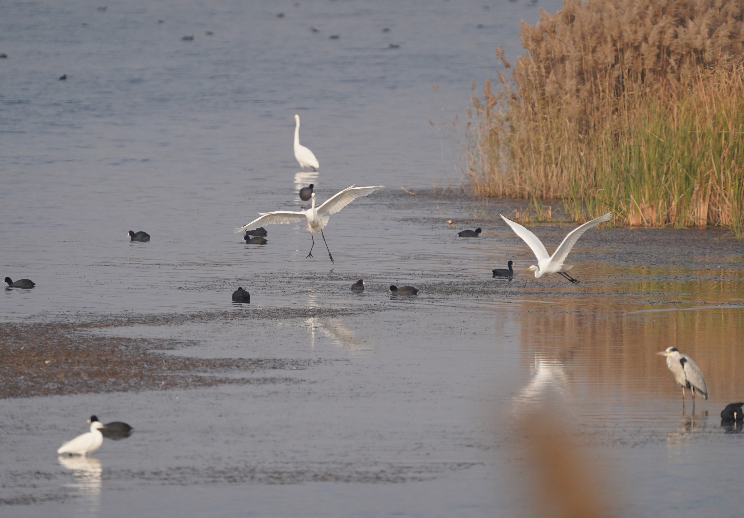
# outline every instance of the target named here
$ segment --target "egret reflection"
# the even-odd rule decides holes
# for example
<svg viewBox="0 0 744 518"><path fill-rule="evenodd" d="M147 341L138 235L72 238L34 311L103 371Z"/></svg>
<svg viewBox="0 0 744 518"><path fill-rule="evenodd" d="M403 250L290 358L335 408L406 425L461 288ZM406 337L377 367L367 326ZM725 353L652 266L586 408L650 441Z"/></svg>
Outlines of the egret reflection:
<svg viewBox="0 0 744 518"><path fill-rule="evenodd" d="M73 479L73 483L66 483L62 485L63 487L73 489L81 501L88 504L88 513L79 513L82 515L98 516L99 512L101 487L102 483L102 467L100 461L93 457L78 456L68 457L59 456L58 461L62 466L72 471Z"/></svg>
<svg viewBox="0 0 744 518"><path fill-rule="evenodd" d="M354 332L349 329L335 319L321 319L312 317L304 321L309 324L311 335L311 348L315 347L316 332L320 332L331 340L334 344L350 349L359 349Z"/></svg>
<svg viewBox="0 0 744 518"><path fill-rule="evenodd" d="M543 404L553 393L557 393L563 399L567 401L572 399L569 387L569 380L564 368L563 363L557 360L547 359L536 354L534 362L534 375L530 381L513 399L513 407L515 412L522 413L529 411L539 404Z"/></svg>

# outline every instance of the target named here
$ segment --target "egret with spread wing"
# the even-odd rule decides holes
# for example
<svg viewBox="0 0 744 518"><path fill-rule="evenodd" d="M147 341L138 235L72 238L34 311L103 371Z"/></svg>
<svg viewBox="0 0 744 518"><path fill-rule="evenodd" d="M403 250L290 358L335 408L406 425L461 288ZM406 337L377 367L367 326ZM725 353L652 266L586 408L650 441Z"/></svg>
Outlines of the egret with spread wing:
<svg viewBox="0 0 744 518"><path fill-rule="evenodd" d="M312 250L314 246L314 239L313 232L320 232L326 245L331 261L334 262L323 233L323 227L327 225L330 215L338 212L356 198L368 195L385 186L376 186L356 187L352 185L334 195L317 208L314 191L311 196L312 203L311 208L303 211L277 211L266 213L261 213L260 217L235 231L237 234L260 225L275 224L289 224L307 220L307 230L311 232L312 244L309 254L305 257L312 257Z"/></svg>
<svg viewBox="0 0 744 518"><path fill-rule="evenodd" d="M558 273L571 282L575 283L580 282L565 272L574 266L563 264L567 256L579 238L586 230L611 219L611 213L607 213L578 227L568 234L563 241L555 251L552 256L549 255L544 245L532 232L521 225L506 218L502 214L502 218L512 229L532 250L538 260L538 266L532 265L525 271L534 271L536 279L550 273Z"/></svg>

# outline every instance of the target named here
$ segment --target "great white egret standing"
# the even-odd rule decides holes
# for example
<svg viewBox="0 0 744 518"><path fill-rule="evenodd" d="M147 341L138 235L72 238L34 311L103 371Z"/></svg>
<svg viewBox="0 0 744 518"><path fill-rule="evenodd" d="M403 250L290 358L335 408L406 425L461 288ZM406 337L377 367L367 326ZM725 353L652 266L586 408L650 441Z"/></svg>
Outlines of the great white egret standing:
<svg viewBox="0 0 744 518"><path fill-rule="evenodd" d="M294 117L296 121L296 126L294 136L294 151L295 157L301 167L303 168L303 172L305 167L310 167L315 172L319 167L319 163L312 151L308 148L300 144L299 140L300 118L297 114Z"/></svg>
<svg viewBox="0 0 744 518"><path fill-rule="evenodd" d="M338 212L356 198L368 195L385 186L376 186L356 187L352 185L332 196L321 205L316 208L316 200L314 191L311 196L312 203L311 208L303 211L277 211L266 213L261 213L260 217L242 227L235 230L237 234L258 225L277 224L289 224L299 222L303 220L307 221L307 230L311 232L312 244L310 251L306 257L312 257L312 250L314 246L314 239L313 232L320 232L326 245L331 261L335 262L329 249L323 233L323 227L327 225L330 215Z"/></svg>
<svg viewBox="0 0 744 518"><path fill-rule="evenodd" d="M90 431L80 435L73 439L63 444L57 451L58 454L67 453L85 456L86 454L96 450L100 447L103 441L103 436L100 429L105 426L97 420L90 421Z"/></svg>
<svg viewBox="0 0 744 518"><path fill-rule="evenodd" d="M532 232L521 225L508 219L501 215L502 219L506 222L519 237L523 239L533 252L538 260L538 266L532 265L525 271L534 271L536 279L550 273L557 273L573 283L580 282L565 272L572 268L572 265L564 265L563 263L569 253L579 238L586 230L611 219L611 212L604 215L581 225L568 234L555 251L552 256L549 255L544 245Z"/></svg>

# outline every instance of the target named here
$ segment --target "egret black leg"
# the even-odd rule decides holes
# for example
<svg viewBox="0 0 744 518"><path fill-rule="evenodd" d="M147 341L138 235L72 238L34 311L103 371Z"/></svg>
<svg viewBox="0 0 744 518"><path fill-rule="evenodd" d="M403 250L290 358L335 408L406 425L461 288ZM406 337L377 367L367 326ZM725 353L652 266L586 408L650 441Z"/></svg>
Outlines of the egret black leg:
<svg viewBox="0 0 744 518"><path fill-rule="evenodd" d="M329 254L330 260L331 258L332 263L336 263L335 262L329 249L322 230L321 228L321 234L326 245Z"/></svg>
<svg viewBox="0 0 744 518"><path fill-rule="evenodd" d="M561 275L568 280L573 283L577 283L580 282L576 279L570 276L568 273L564 272L557 272Z"/></svg>
<svg viewBox="0 0 744 518"><path fill-rule="evenodd" d="M306 258L313 257L312 254L312 250L314 246L314 237L312 233L311 232L312 244L310 251L306 257Z"/></svg>

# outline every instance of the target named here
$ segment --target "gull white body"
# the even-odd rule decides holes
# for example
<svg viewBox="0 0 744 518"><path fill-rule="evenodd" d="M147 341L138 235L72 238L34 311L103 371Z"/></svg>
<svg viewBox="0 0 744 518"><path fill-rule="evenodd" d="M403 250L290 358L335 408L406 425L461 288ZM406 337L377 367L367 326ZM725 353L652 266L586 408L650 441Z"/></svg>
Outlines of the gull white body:
<svg viewBox="0 0 744 518"><path fill-rule="evenodd" d="M294 136L294 153L297 161L304 171L305 167L309 167L315 170L319 169L319 162L313 153L310 149L300 144L299 139L300 119L299 115L295 115L296 125Z"/></svg>
<svg viewBox="0 0 744 518"><path fill-rule="evenodd" d="M90 431L80 435L73 439L63 444L57 451L58 454L68 453L80 455L84 456L98 449L101 445L103 441L103 436L100 430L104 425L97 421L92 421L90 427Z"/></svg>
<svg viewBox="0 0 744 518"><path fill-rule="evenodd" d="M586 230L611 219L611 214L607 213L578 227L568 234L552 255L549 255L543 243L530 231L521 225L506 218L502 214L501 218L512 228L512 230L531 248L539 263L531 266L526 270L535 272L535 277L539 278L546 274L555 273L559 273L572 282L578 282L567 274L563 273L571 269L573 266L564 264L565 259L579 238Z"/></svg>
<svg viewBox="0 0 744 518"><path fill-rule="evenodd" d="M306 229L310 231L314 246L313 232L321 232L327 224L330 215L339 211L358 197L365 196L385 186L375 186L357 187L353 185L333 195L320 206L316 206L316 200L314 191L311 197L312 203L309 209L302 211L277 211L266 213L260 213L260 217L238 229L234 232L240 233L258 226L273 224L289 224L303 221L307 222ZM312 246L308 257L312 256ZM329 250L329 256L333 259Z"/></svg>

